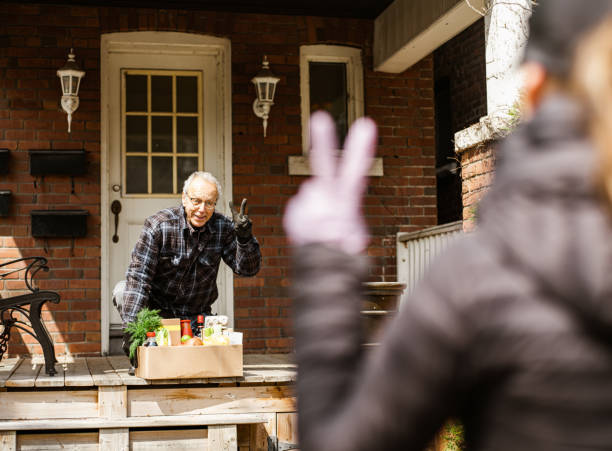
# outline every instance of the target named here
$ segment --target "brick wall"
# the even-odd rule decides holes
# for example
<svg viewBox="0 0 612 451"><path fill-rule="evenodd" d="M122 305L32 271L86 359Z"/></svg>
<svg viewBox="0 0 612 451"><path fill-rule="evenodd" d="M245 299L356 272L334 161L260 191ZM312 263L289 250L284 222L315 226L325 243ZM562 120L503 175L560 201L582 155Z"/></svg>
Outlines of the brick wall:
<svg viewBox="0 0 612 451"><path fill-rule="evenodd" d="M462 169L463 182L462 187L463 209L463 229L467 232L472 231L475 227L478 214L478 203L485 193L492 182L494 174L495 164L495 141L488 141L479 145L461 152L460 157Z"/></svg>
<svg viewBox="0 0 612 451"><path fill-rule="evenodd" d="M433 119L433 57L428 57L398 76L372 72L372 22L367 20L240 14L212 12L3 3L0 7L0 148L10 148L12 159L9 175L0 176L0 188L13 190L13 205L9 217L0 218L0 261L31 255L43 255L49 259L50 272L38 277L40 288L57 290L63 299L59 305L48 306L44 314L59 354L97 353L100 349L100 135L99 70L100 34L109 32L158 30L207 34L229 38L232 43L232 128L234 199L248 198L255 233L262 246L263 268L256 278L235 279L235 326L246 332L246 352L288 352L291 348L291 302L287 290L289 283L289 251L281 224L285 204L305 177L288 176L288 156L301 154L299 71L299 45L320 43L347 44L364 49L365 111L380 124L379 157L383 158L385 177L372 178L365 202L366 215L373 237L368 253L372 258L370 281L395 281L395 234L399 228L414 230L436 224ZM70 179L47 177L35 185L29 173L28 149L86 148L90 164L88 176L75 178L75 194L71 193ZM43 240L31 238L29 211L42 208L84 208L90 212L87 237L73 240ZM66 117L59 107L60 90L56 70L64 64L68 48L74 47L77 59L86 72L80 91L81 104L73 119L71 135L67 134ZM252 114L254 92L250 78L259 70L263 54L267 55L273 70L281 79L268 127L268 138L262 138L261 120ZM10 353L41 352L25 335L14 337ZM4 298L24 289L19 280L0 281L0 293Z"/></svg>
<svg viewBox="0 0 612 451"><path fill-rule="evenodd" d="M477 21L461 33L438 48L434 53L435 79L437 80L443 77L448 77L450 81L451 99L451 113L452 134L478 122L480 118L487 114L485 51L484 18Z"/></svg>

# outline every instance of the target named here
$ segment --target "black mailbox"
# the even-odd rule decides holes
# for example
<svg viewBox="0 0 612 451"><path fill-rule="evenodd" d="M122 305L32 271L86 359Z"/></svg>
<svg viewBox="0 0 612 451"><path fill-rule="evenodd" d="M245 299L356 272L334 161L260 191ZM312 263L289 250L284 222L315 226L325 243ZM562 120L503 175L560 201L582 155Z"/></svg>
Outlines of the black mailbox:
<svg viewBox="0 0 612 451"><path fill-rule="evenodd" d="M31 217L32 236L40 238L79 237L84 237L87 233L87 216L90 214L85 210L31 210Z"/></svg>
<svg viewBox="0 0 612 451"><path fill-rule="evenodd" d="M0 174L7 174L9 171L9 155L10 157L9 149L0 149Z"/></svg>
<svg viewBox="0 0 612 451"><path fill-rule="evenodd" d="M8 216L9 214L10 207L11 201L11 191L9 190L0 190L0 216Z"/></svg>
<svg viewBox="0 0 612 451"><path fill-rule="evenodd" d="M86 151L82 149L78 150L59 150L30 150L30 174L34 176L55 175L60 175L73 176L86 174L87 168L87 164Z"/></svg>

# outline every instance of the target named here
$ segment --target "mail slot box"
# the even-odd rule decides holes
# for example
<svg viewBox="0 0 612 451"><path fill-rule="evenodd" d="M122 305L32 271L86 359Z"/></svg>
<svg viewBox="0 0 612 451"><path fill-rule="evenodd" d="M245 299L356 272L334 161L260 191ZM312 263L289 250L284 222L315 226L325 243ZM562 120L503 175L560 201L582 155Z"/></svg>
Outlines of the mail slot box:
<svg viewBox="0 0 612 451"><path fill-rule="evenodd" d="M30 160L30 174L34 176L55 175L62 175L73 176L86 174L87 168L87 163L86 150L29 150Z"/></svg>
<svg viewBox="0 0 612 451"><path fill-rule="evenodd" d="M66 237L84 237L87 233L87 217L90 213L85 210L31 210L31 220L32 236L43 238Z"/></svg>

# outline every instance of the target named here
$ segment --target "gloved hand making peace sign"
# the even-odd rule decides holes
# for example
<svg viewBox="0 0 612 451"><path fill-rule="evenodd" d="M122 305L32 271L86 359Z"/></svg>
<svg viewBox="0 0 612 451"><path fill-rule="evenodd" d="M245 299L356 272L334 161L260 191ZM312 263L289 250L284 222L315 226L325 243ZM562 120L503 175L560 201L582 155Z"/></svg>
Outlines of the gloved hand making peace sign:
<svg viewBox="0 0 612 451"><path fill-rule="evenodd" d="M247 242L251 238L252 234L252 224L249 218L246 213L247 199L243 198L240 209L240 211L236 211L232 201L229 201L230 209L232 213L232 218L234 222L234 228L239 242L243 244Z"/></svg>

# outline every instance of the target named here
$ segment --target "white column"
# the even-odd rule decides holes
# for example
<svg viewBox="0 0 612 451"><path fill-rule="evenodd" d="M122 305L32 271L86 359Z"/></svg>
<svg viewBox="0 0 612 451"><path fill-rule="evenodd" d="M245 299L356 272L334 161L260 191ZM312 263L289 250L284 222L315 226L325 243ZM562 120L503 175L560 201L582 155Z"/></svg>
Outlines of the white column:
<svg viewBox="0 0 612 451"><path fill-rule="evenodd" d="M487 92L487 100L488 116L492 117L507 116L520 96L521 82L518 70L523 56L528 36L528 22L532 9L532 0L490 0L485 18L486 62Z"/></svg>

